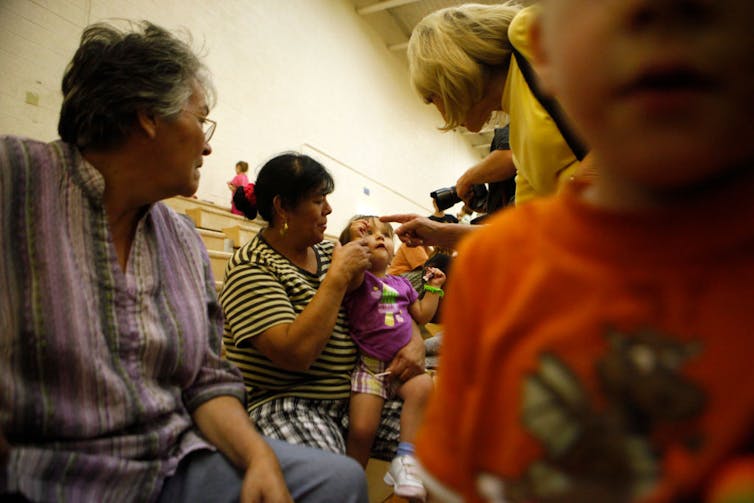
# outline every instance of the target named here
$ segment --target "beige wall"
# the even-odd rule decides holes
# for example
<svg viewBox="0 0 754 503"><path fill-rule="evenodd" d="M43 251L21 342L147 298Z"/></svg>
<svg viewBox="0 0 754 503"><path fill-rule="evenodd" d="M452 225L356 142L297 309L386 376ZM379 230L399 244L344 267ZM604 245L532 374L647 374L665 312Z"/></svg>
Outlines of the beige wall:
<svg viewBox="0 0 754 503"><path fill-rule="evenodd" d="M402 55L389 52L347 0L0 0L0 134L19 134L45 140L54 139L60 98L59 85L64 67L75 50L82 28L88 23L109 18L147 19L171 29L185 27L192 33L195 47L202 47L218 90L218 104L209 116L219 122L211 156L206 160L198 197L224 204L230 199L225 183L232 177L236 160L249 161L253 178L258 167L273 154L285 150L299 150L318 157L334 173L338 185L331 199L335 209L328 231L335 234L344 220L353 212L432 211L428 191L453 184L462 171L480 157L459 134L438 132L441 119L434 109L423 104L411 91Z"/></svg>

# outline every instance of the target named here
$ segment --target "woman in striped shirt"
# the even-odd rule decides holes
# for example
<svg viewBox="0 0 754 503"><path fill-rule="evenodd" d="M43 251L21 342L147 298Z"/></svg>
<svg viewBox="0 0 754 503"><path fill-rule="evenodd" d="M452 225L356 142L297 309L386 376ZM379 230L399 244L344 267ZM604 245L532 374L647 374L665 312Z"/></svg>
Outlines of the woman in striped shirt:
<svg viewBox="0 0 754 503"><path fill-rule="evenodd" d="M256 180L255 193L258 212L270 224L234 254L227 266L221 300L226 320L223 338L229 359L241 370L249 397L248 412L260 430L268 436L344 454L350 389L350 375L357 361L357 349L349 334L348 325L341 303L351 279L365 270L369 263L368 247L362 239L340 246L324 238L330 207L326 197L334 188L333 178L322 165L310 157L295 153L285 153L272 159L263 166ZM381 459L392 460L399 440L399 402L389 402L371 454ZM424 346L416 329L413 339L395 358L388 368L402 382L423 372Z"/></svg>

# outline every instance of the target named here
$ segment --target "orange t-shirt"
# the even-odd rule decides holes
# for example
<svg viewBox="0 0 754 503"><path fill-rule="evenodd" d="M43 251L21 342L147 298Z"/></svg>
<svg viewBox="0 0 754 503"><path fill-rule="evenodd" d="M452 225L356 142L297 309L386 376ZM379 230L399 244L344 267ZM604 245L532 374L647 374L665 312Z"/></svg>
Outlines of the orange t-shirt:
<svg viewBox="0 0 754 503"><path fill-rule="evenodd" d="M544 494L577 496L569 501L620 501L621 494L631 501L671 502L686 494L701 494L726 458L751 452L754 429L754 201L734 201L710 207L709 203L648 214L616 214L585 204L574 187L551 199L536 201L496 216L460 246L444 307L444 337L438 384L417 439L417 455L431 483L461 495L464 501L483 501L479 491L503 492L512 501L539 501Z"/></svg>
<svg viewBox="0 0 754 503"><path fill-rule="evenodd" d="M395 255L390 265L387 270L388 274L399 275L411 271L425 263L429 257L430 248L423 246L410 247L402 243Z"/></svg>

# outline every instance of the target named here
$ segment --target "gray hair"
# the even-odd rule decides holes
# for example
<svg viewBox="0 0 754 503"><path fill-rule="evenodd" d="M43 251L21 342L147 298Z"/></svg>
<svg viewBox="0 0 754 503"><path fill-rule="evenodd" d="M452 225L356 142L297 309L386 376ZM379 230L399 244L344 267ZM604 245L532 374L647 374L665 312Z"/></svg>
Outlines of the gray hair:
<svg viewBox="0 0 754 503"><path fill-rule="evenodd" d="M110 24L99 23L88 26L83 32L79 47L65 71L62 83L63 100L58 127L60 138L81 148L102 149L117 146L127 137L137 118L137 112L144 111L163 117L170 117L179 113L191 95L195 83L201 87L209 104L214 101L214 89L207 69L188 44L162 28L146 21L129 24L128 29L120 30Z"/></svg>

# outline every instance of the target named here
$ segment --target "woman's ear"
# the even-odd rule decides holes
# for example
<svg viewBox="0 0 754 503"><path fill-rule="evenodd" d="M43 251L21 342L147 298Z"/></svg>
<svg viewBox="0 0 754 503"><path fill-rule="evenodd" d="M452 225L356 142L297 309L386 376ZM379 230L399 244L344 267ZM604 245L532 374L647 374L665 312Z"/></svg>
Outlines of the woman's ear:
<svg viewBox="0 0 754 503"><path fill-rule="evenodd" d="M139 126L144 133L148 138L153 139L156 137L157 123L157 118L153 113L143 109L140 109L137 113L137 122Z"/></svg>
<svg viewBox="0 0 754 503"><path fill-rule="evenodd" d="M279 217L281 221L287 221L287 212L285 208L282 200L279 195L275 195L272 201L275 215Z"/></svg>
<svg viewBox="0 0 754 503"><path fill-rule="evenodd" d="M530 27L529 34L533 60L532 65L536 73L539 80L539 85L541 90L549 95L554 95L554 88L551 77L549 58L544 46L541 13L534 21Z"/></svg>

